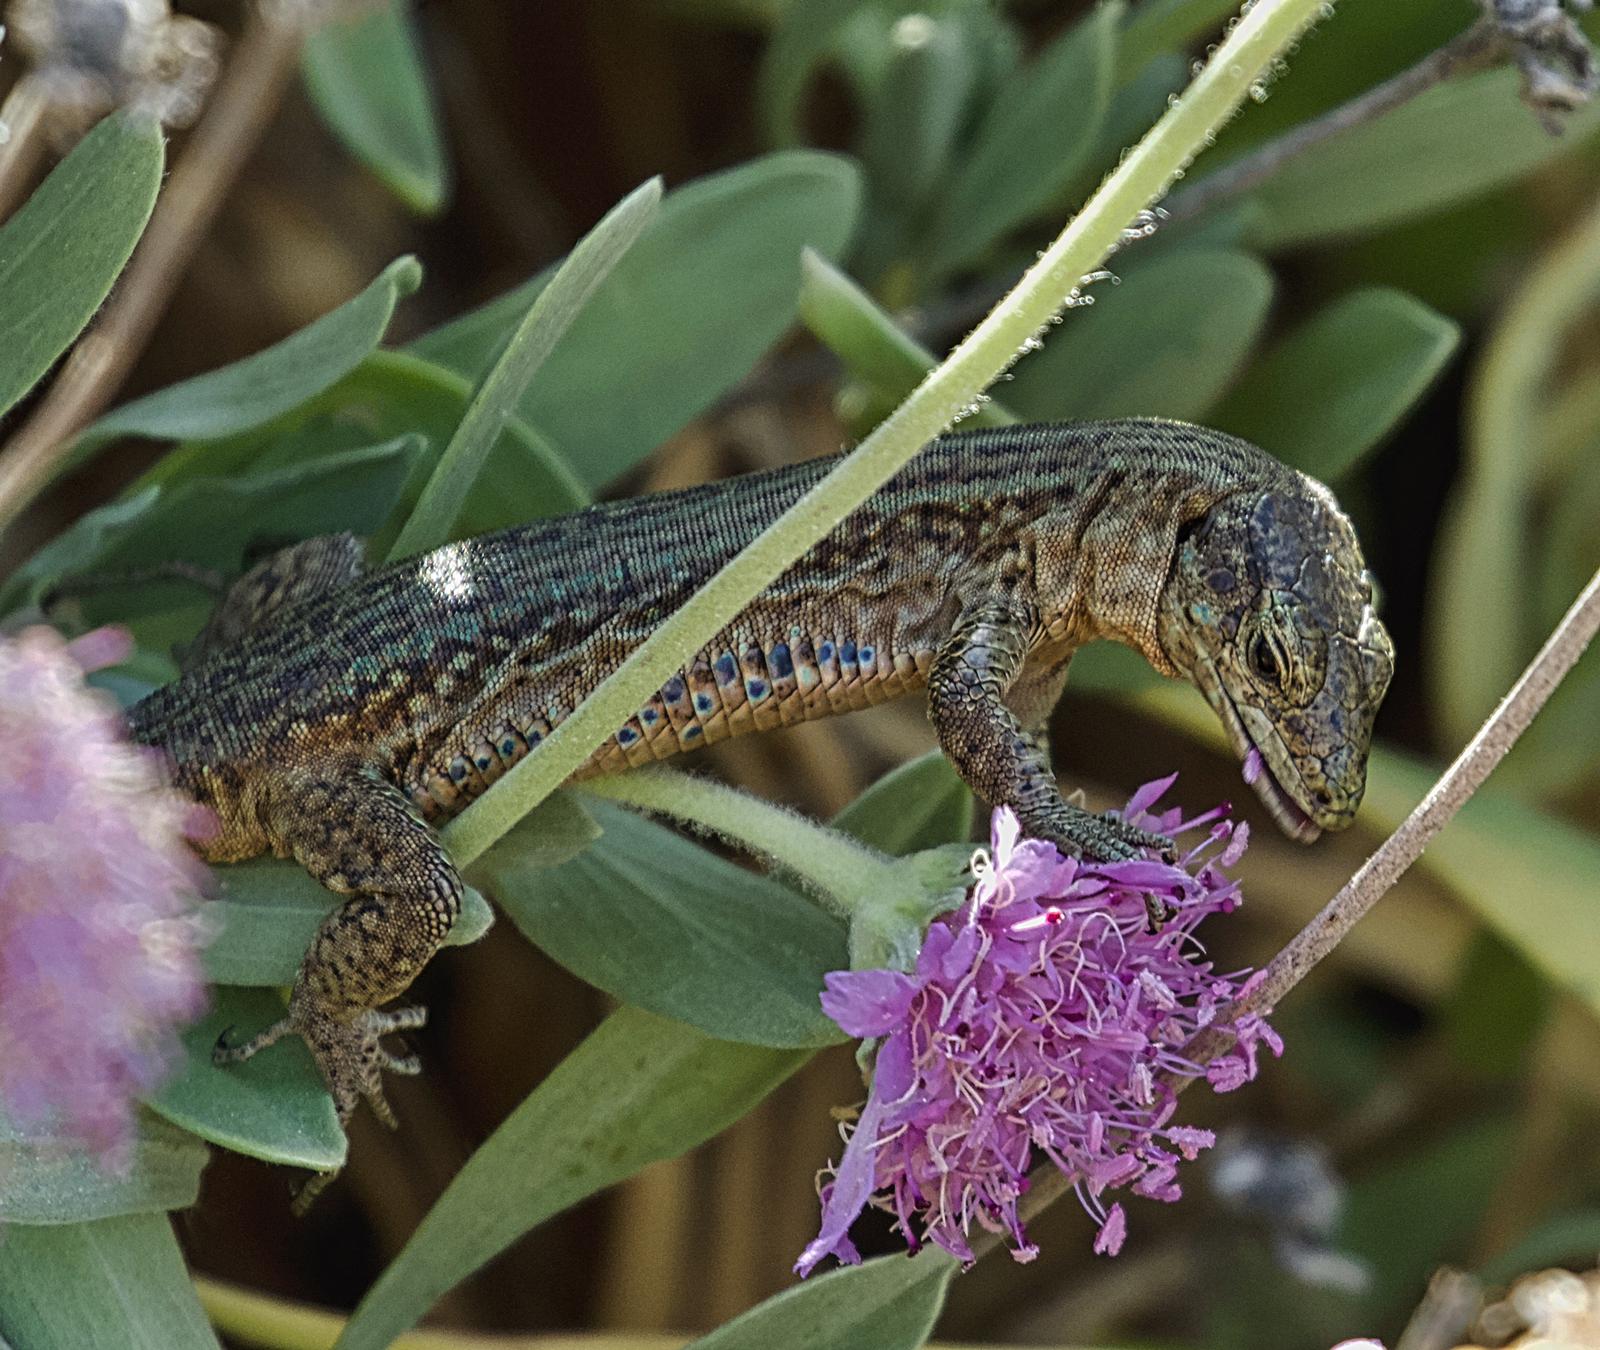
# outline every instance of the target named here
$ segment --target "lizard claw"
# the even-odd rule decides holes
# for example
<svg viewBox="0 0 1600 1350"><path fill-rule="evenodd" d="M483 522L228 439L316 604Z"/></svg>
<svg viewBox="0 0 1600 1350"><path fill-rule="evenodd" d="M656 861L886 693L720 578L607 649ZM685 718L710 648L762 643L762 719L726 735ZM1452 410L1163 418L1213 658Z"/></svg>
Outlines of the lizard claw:
<svg viewBox="0 0 1600 1350"><path fill-rule="evenodd" d="M341 1127L347 1123L360 1101L364 1098L380 1121L393 1130L399 1124L383 1092L383 1070L410 1076L421 1072L421 1062L415 1055L396 1056L381 1046L382 1036L426 1025L426 1008L415 1006L388 1011L360 1010L352 1019L342 1020L325 1015L307 1014L291 1006L289 1015L241 1045L229 1046L230 1027L219 1036L212 1053L212 1064L223 1065L246 1061L290 1032L304 1036L333 1099ZM315 1176L299 1192L294 1206L301 1213L334 1173Z"/></svg>
<svg viewBox="0 0 1600 1350"><path fill-rule="evenodd" d="M426 1010L421 1007L408 1007L386 1012L369 1009L346 1021L315 1013L298 1018L291 1012L294 1029L305 1037L332 1096L341 1125L346 1124L363 1098L381 1121L392 1129L399 1125L383 1091L382 1072L386 1069L404 1074L419 1073L421 1064L414 1056L396 1057L383 1048L380 1038L393 1032L422 1027L426 1021Z"/></svg>

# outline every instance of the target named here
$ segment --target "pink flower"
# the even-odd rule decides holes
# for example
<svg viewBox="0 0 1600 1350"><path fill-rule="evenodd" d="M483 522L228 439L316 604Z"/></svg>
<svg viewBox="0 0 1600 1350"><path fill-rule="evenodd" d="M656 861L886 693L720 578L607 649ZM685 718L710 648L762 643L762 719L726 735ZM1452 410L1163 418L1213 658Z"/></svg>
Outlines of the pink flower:
<svg viewBox="0 0 1600 1350"><path fill-rule="evenodd" d="M176 1027L203 1011L205 994L199 954L202 936L194 901L206 874L183 840L200 834L210 817L162 785L158 758L126 741L114 704L83 685L83 674L126 657L127 635L105 628L69 644L47 628L34 628L0 641L0 953L0 1103L16 1125L27 1130L57 1120L114 1164L131 1136L133 1099L157 1086L177 1054Z"/></svg>
<svg viewBox="0 0 1600 1350"><path fill-rule="evenodd" d="M913 973L877 970L831 972L821 1003L850 1035L881 1038L870 1093L823 1198L821 1229L795 1266L804 1276L829 1253L848 1263L860 1260L847 1231L868 1202L890 1209L912 1249L929 1239L967 1263L972 1224L1009 1236L1018 1261L1034 1257L1017 1211L1031 1163L1041 1155L1075 1178L1080 1201L1099 1225L1094 1251L1115 1256L1126 1237L1126 1211L1100 1198L1113 1188L1169 1203L1181 1195L1176 1168L1215 1141L1207 1130L1174 1125L1175 1097L1158 1074L1200 1075L1181 1048L1247 987L1238 975L1215 974L1193 932L1204 917L1236 908L1239 888L1224 872L1245 850L1247 826L1226 821L1224 807L1185 822L1177 809L1155 814L1151 808L1174 780L1170 778L1141 787L1122 815L1131 822L1175 837L1207 826L1206 835L1176 865L1149 858L1110 863L1082 862L1041 841L1021 838L1015 814L1003 807L992 816L992 855L974 858L976 880L968 904L930 927ZM1205 1072L1216 1091L1230 1090L1255 1076L1260 1043L1281 1054L1282 1043L1262 1017L1240 1018L1235 1046ZM1150 932L1152 902L1171 916Z"/></svg>

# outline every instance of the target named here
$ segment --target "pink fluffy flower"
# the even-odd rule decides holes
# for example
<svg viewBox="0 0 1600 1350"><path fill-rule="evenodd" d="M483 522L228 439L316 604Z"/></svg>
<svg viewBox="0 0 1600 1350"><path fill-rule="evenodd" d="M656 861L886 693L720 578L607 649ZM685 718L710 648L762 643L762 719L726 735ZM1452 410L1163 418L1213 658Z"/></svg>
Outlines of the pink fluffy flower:
<svg viewBox="0 0 1600 1350"><path fill-rule="evenodd" d="M965 1262L974 1257L967 1239L974 1224L1010 1237L1018 1261L1034 1257L1017 1211L1032 1161L1041 1156L1075 1177L1079 1199L1099 1225L1094 1250L1115 1256L1127 1235L1123 1206L1104 1204L1103 1193L1120 1188L1163 1202L1180 1198L1177 1165L1215 1142L1209 1131L1172 1124L1176 1097L1157 1075L1201 1073L1181 1048L1248 987L1239 976L1215 974L1193 932L1203 918L1236 908L1239 888L1225 873L1244 851L1248 827L1224 820L1225 807L1185 822L1178 810L1151 811L1173 777L1141 787L1122 815L1133 824L1177 837L1204 828L1206 836L1174 865L1152 858L1106 863L1081 862L1042 841L1021 839L1015 814L1003 807L992 816L992 854L974 859L976 881L967 904L930 927L913 973L874 969L831 973L821 1002L849 1035L880 1039L869 1096L823 1198L820 1232L795 1265L806 1275L827 1255L859 1261L847 1231L868 1202L889 1209L912 1248L929 1239ZM1260 1043L1281 1054L1282 1043L1263 1018L1240 1019L1237 1045L1203 1072L1216 1091L1229 1091L1255 1076ZM1152 906L1170 916L1150 932Z"/></svg>
<svg viewBox="0 0 1600 1350"><path fill-rule="evenodd" d="M114 704L83 685L84 673L124 658L130 645L124 633L102 629L69 644L49 629L34 628L0 641L0 940L0 1106L24 1130L57 1121L115 1164L131 1136L133 1098L156 1087L176 1056L176 1027L199 1014L205 1003L196 897L206 874L183 840L204 830L208 816L162 785L158 759L125 740Z"/></svg>

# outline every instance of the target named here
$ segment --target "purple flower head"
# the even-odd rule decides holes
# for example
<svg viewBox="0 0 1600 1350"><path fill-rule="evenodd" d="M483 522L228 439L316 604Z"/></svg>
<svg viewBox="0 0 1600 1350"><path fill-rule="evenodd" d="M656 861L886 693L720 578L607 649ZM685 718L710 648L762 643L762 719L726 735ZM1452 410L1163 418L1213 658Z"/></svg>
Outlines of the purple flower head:
<svg viewBox="0 0 1600 1350"><path fill-rule="evenodd" d="M133 1098L157 1086L176 1054L175 1028L203 1010L205 993L199 955L203 932L194 902L206 874L183 840L203 834L210 816L163 786L157 756L126 741L115 707L83 684L84 673L124 658L130 646L125 635L105 628L68 644L49 629L34 628L0 641L0 903L0 1105L23 1130L59 1121L115 1165L131 1136Z"/></svg>
<svg viewBox="0 0 1600 1350"><path fill-rule="evenodd" d="M1025 1235L1017 1206L1036 1155L1075 1177L1078 1197L1099 1226L1094 1251L1115 1256L1126 1237L1126 1211L1101 1197L1117 1187L1162 1202L1180 1198L1177 1167L1214 1143L1212 1132L1172 1124L1176 1096L1160 1074L1200 1075L1181 1050L1249 985L1240 976L1215 973L1193 931L1203 918L1238 906L1238 886L1225 874L1246 848L1247 826L1226 821L1227 806L1186 821L1178 810L1152 809L1174 779L1141 787L1122 814L1130 823L1172 836L1204 834L1175 865L1151 857L1100 864L1064 856L1050 843L1022 838L1015 814L1003 807L992 816L992 851L974 857L975 883L965 906L931 925L913 973L879 970L833 972L822 997L823 1009L850 1035L881 1037L870 1094L823 1196L821 1230L795 1266L804 1276L829 1254L849 1263L859 1259L847 1231L868 1202L890 1209L912 1249L930 1240L966 1263L974 1258L967 1239L974 1223L1009 1237L1019 1262L1038 1254ZM1230 1090L1255 1076L1260 1043L1281 1054L1282 1042L1259 1015L1236 1022L1237 1043L1204 1071L1215 1091ZM1150 932L1151 909L1171 916Z"/></svg>

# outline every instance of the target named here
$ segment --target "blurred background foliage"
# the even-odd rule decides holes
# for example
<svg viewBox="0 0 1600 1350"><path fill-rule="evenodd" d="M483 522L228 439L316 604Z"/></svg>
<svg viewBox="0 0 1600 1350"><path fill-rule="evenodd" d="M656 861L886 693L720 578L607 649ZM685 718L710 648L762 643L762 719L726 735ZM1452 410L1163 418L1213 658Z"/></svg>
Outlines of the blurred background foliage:
<svg viewBox="0 0 1600 1350"><path fill-rule="evenodd" d="M517 406L454 523L454 535L835 450L866 431L978 317L1174 93L1234 7L1216 0L642 0L387 2L314 35L292 88L201 245L119 406L82 437L75 466L6 539L0 609L26 610L60 577L179 559L231 571L254 541L351 528L388 541L558 257L621 195L658 172L671 190L643 237L603 281ZM1342 0L1171 194L1168 219L1135 237L976 415L991 420L1159 414L1214 422L1331 483L1358 523L1400 653L1362 821L1349 835L1297 850L1254 811L1202 703L1116 650L1083 655L1054 725L1058 770L1103 805L1176 766L1190 805L1232 797L1259 827L1242 871L1250 905L1216 944L1222 964L1262 962L1342 881L1478 725L1600 561L1600 148L1593 105L1553 138L1519 102L1513 71L1469 73L1293 159L1257 186L1197 209L1207 176L1413 63L1475 21L1473 0ZM1600 1227L1600 664L1590 655L1486 789L1409 877L1279 1013L1291 1052L1246 1094L1183 1106L1272 1182L1243 1188L1218 1159L1179 1206L1136 1205L1129 1249L1113 1263L1089 1256L1089 1224L1069 1203L1037 1225L1046 1256L1028 1268L993 1258L951 1284L939 1336L988 1344L1319 1348L1345 1334L1397 1334L1441 1262L1499 1280L1553 1261L1593 1263ZM572 974L551 914L513 912L546 956L504 923L424 976L426 1079L393 1084L401 1134L356 1121L347 1176L303 1223L289 1219L281 1174L220 1152L178 1228L194 1269L292 1299L352 1307L475 1147L614 1005ZM705 1331L780 1289L816 1218L812 1176L837 1145L830 1107L860 1099L851 1055L837 1048L746 1065L734 1124L683 1157L613 1170L620 1184L552 1218L434 1308L438 1323L482 1328ZM826 819L932 741L919 707L891 707L715 749L696 766ZM141 656L112 681L126 697L173 674L169 648L193 636L206 611L191 589L154 584L74 602L74 621L133 621ZM312 1092L284 1137L327 1137ZM234 7L211 2L191 12L236 30ZM557 897L602 883L564 867ZM626 903L648 879L602 879ZM485 889L517 890L504 858ZM212 1139L184 1106L162 1112ZM603 1129L606 1083L589 1080Z"/></svg>

